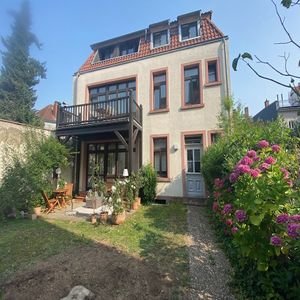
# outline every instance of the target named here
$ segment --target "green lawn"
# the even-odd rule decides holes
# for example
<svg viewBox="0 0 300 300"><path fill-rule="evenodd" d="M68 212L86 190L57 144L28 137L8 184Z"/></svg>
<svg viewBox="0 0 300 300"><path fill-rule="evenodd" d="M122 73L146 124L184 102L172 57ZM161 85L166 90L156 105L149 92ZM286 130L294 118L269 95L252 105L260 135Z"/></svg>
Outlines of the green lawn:
<svg viewBox="0 0 300 300"><path fill-rule="evenodd" d="M142 258L157 265L161 272L174 274L181 283L182 287L187 286L188 280L188 259L187 248L185 244L185 235L187 231L186 216L186 210L185 206L178 204L170 205L155 205L143 207L126 220L124 224L118 226L102 225L94 226L87 222L77 222L50 220L38 220L34 221L26 220L20 220L12 221L0 224L1 229L0 234L0 282L17 270L50 256L61 252L70 247L74 247L88 243L102 242L116 247L127 254Z"/></svg>

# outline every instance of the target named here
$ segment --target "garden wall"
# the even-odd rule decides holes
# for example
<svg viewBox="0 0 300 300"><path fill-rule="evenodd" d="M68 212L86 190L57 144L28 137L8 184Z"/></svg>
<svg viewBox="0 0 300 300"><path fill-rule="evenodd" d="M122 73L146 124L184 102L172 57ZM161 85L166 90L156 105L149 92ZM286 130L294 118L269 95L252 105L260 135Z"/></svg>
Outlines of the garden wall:
<svg viewBox="0 0 300 300"><path fill-rule="evenodd" d="M48 136L52 134L51 131L43 129L33 129L33 127L23 124L11 121L0 119L0 183L2 179L5 167L10 161L10 155L14 152L18 152L21 156L24 149L24 134L27 130L31 129L39 131L43 134Z"/></svg>

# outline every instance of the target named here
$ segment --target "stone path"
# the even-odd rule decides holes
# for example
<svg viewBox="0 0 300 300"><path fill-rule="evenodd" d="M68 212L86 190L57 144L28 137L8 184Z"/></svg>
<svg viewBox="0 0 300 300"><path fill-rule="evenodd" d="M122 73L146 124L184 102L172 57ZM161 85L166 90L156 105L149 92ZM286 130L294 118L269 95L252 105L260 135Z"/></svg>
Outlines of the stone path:
<svg viewBox="0 0 300 300"><path fill-rule="evenodd" d="M191 287L189 295L189 299L193 300L196 299L229 299L234 299L229 290L228 283L230 279L230 274L231 270L229 262L222 251L217 245L215 241L214 234L209 223L209 219L206 215L206 208L197 206L188 206L188 228L190 241L189 250L189 259L191 283Z"/></svg>

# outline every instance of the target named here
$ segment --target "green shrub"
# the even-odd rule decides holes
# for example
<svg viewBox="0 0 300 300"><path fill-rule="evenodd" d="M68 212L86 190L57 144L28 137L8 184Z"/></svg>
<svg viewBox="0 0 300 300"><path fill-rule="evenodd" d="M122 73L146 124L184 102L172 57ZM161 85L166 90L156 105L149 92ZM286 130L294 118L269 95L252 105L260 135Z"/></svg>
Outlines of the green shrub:
<svg viewBox="0 0 300 300"><path fill-rule="evenodd" d="M300 201L299 197L297 153L280 145L272 144L265 140L261 140L254 149L246 150L229 174L221 179L217 177L214 184L214 202L213 206L222 234L227 236L226 242L235 271L235 284L244 290L246 297L252 299L256 297L266 299L295 299L300 291L300 282L299 278L300 268Z"/></svg>
<svg viewBox="0 0 300 300"><path fill-rule="evenodd" d="M157 175L156 172L151 164L147 164L141 168L142 183L142 187L140 191L141 199L142 199L142 203L147 204L153 202L156 196L157 179Z"/></svg>
<svg viewBox="0 0 300 300"><path fill-rule="evenodd" d="M7 150L7 155L9 158L9 163L7 163L2 181L0 187L0 213L2 213L9 208L14 208L19 210L30 209L35 206L43 203L41 196L41 190L48 192L52 190L52 186L50 180L52 175L53 169L60 165L62 167L67 165L68 151L65 146L61 145L55 137L47 137L40 131L29 131L24 134L24 150L21 154L12 151L12 149Z"/></svg>

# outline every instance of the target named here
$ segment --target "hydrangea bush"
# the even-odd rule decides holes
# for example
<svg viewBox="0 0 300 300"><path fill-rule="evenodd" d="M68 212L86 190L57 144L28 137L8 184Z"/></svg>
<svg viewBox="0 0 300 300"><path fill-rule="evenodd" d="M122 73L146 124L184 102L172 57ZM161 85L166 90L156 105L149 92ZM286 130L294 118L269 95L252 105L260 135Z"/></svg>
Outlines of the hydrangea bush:
<svg viewBox="0 0 300 300"><path fill-rule="evenodd" d="M298 183L298 171L299 167L296 156L278 144L272 144L265 140L260 140L254 149L248 149L243 156L234 166L230 173L221 178L216 178L214 182L213 203L212 208L218 220L222 223L225 235L231 238L232 242L240 256L240 265L243 265L243 257L246 258L245 264L250 262L260 271L266 271L270 268L274 269L277 265L286 266L294 262L299 264L300 258L300 207ZM300 272L300 265L296 271Z"/></svg>

